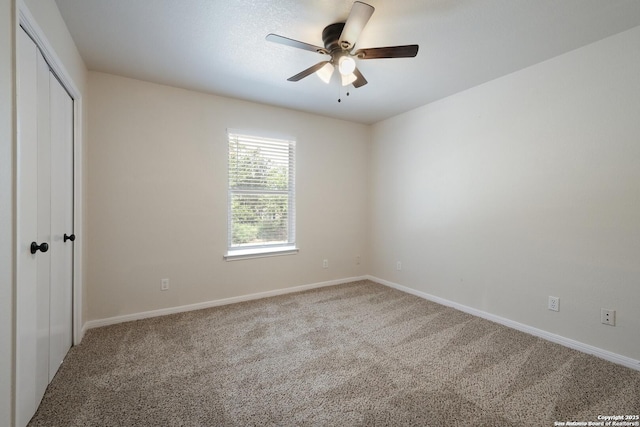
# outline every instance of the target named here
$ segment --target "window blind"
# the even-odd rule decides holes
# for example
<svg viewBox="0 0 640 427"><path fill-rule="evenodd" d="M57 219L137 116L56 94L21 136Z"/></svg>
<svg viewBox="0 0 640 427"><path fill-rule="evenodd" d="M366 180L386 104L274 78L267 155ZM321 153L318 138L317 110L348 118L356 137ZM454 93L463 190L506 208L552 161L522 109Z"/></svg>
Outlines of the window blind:
<svg viewBox="0 0 640 427"><path fill-rule="evenodd" d="M290 246L295 246L295 141L291 140L274 139L229 132L228 137L229 146L228 151L228 250Z"/></svg>

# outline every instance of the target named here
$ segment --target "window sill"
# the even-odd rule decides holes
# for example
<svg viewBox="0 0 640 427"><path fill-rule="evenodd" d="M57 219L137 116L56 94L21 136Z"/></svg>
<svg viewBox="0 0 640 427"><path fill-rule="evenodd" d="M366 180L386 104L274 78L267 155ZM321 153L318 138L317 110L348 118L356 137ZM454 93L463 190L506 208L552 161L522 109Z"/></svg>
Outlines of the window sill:
<svg viewBox="0 0 640 427"><path fill-rule="evenodd" d="M297 254L299 250L296 246L286 246L285 247L269 248L240 249L228 251L223 258L227 261L233 261L258 258L289 255Z"/></svg>

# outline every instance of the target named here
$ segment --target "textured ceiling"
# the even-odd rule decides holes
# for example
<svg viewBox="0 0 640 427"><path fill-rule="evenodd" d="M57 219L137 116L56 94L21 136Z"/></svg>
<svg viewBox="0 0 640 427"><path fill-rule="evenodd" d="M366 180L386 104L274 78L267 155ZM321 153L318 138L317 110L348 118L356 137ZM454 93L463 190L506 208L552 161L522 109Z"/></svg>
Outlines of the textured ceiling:
<svg viewBox="0 0 640 427"><path fill-rule="evenodd" d="M328 57L311 52L267 42L265 36L272 33L322 46L321 32L326 25L345 20L351 8L352 0L55 0L88 69L190 89L300 110L363 123L373 123L564 53L640 24L640 0L367 0L377 9L358 40L359 48L409 44L420 44L417 58L358 61L358 67L370 83L358 89L349 86L350 97L335 79L329 86L313 75L295 83L285 81L289 77Z"/></svg>

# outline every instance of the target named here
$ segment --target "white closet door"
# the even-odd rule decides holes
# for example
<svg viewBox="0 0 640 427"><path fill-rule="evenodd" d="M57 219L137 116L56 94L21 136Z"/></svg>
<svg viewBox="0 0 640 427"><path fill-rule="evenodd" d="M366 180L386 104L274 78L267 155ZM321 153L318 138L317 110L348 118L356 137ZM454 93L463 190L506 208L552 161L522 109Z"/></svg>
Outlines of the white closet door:
<svg viewBox="0 0 640 427"><path fill-rule="evenodd" d="M54 75L50 73L51 163L51 270L50 297L50 326L49 381L51 381L72 344L72 285L73 251L73 231L73 101Z"/></svg>
<svg viewBox="0 0 640 427"><path fill-rule="evenodd" d="M37 408L36 395L37 325L36 309L37 293L37 261L41 253L31 254L30 249L31 242L37 239L37 138L38 133L37 114L37 73L38 51L35 45L25 32L20 30L17 42L18 52L17 62L18 68L17 81L18 113L17 180L17 239L18 245L16 278L18 286L16 294L17 302L16 323L16 421L18 426L25 426Z"/></svg>
<svg viewBox="0 0 640 427"><path fill-rule="evenodd" d="M18 136L16 190L17 206L17 228L16 354L16 420L19 427L25 426L34 414L50 382L71 345L72 329L72 284L73 250L72 241L64 242L64 234L73 234L73 101L51 73L48 65L36 45L24 31L19 30L17 44L17 62Z"/></svg>
<svg viewBox="0 0 640 427"><path fill-rule="evenodd" d="M37 76L38 104L37 109L38 135L37 172L37 202L38 217L37 234L37 243L46 243L50 247L46 252L38 251L36 255L37 265L37 296L36 307L37 323L36 400L39 404L49 382L50 312L51 244L51 189L50 180L51 172L50 103L50 74L49 67L38 49L37 56Z"/></svg>
<svg viewBox="0 0 640 427"><path fill-rule="evenodd" d="M18 39L18 64L19 68L18 85L18 156L17 197L18 201L17 228L19 246L17 276L17 337L16 378L17 414L18 425L26 425L38 406L49 382L49 346L50 250L50 168L49 67L31 39L22 30ZM34 254L31 248L32 242L41 246Z"/></svg>

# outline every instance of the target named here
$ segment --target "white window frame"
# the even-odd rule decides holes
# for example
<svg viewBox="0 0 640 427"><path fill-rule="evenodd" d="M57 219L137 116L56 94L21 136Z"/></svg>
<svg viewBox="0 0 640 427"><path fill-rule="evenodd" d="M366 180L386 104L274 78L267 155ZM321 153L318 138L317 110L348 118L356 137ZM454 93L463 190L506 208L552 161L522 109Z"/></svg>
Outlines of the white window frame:
<svg viewBox="0 0 640 427"><path fill-rule="evenodd" d="M250 132L231 129L227 129L227 251L223 258L228 261L256 258L296 254L299 250L296 245L295 226L296 222L295 211L295 169L296 157L295 153L296 143L295 138L285 137L267 137ZM247 190L231 188L231 173L229 160L231 145L234 138L249 141L255 141L258 145L261 141L269 144L276 143L287 144L289 155L289 170L288 189L275 192L279 194L287 194L289 201L287 215L287 231L288 243L273 243L253 245L232 246L233 226L232 199L234 194L255 193L274 194L272 190Z"/></svg>

